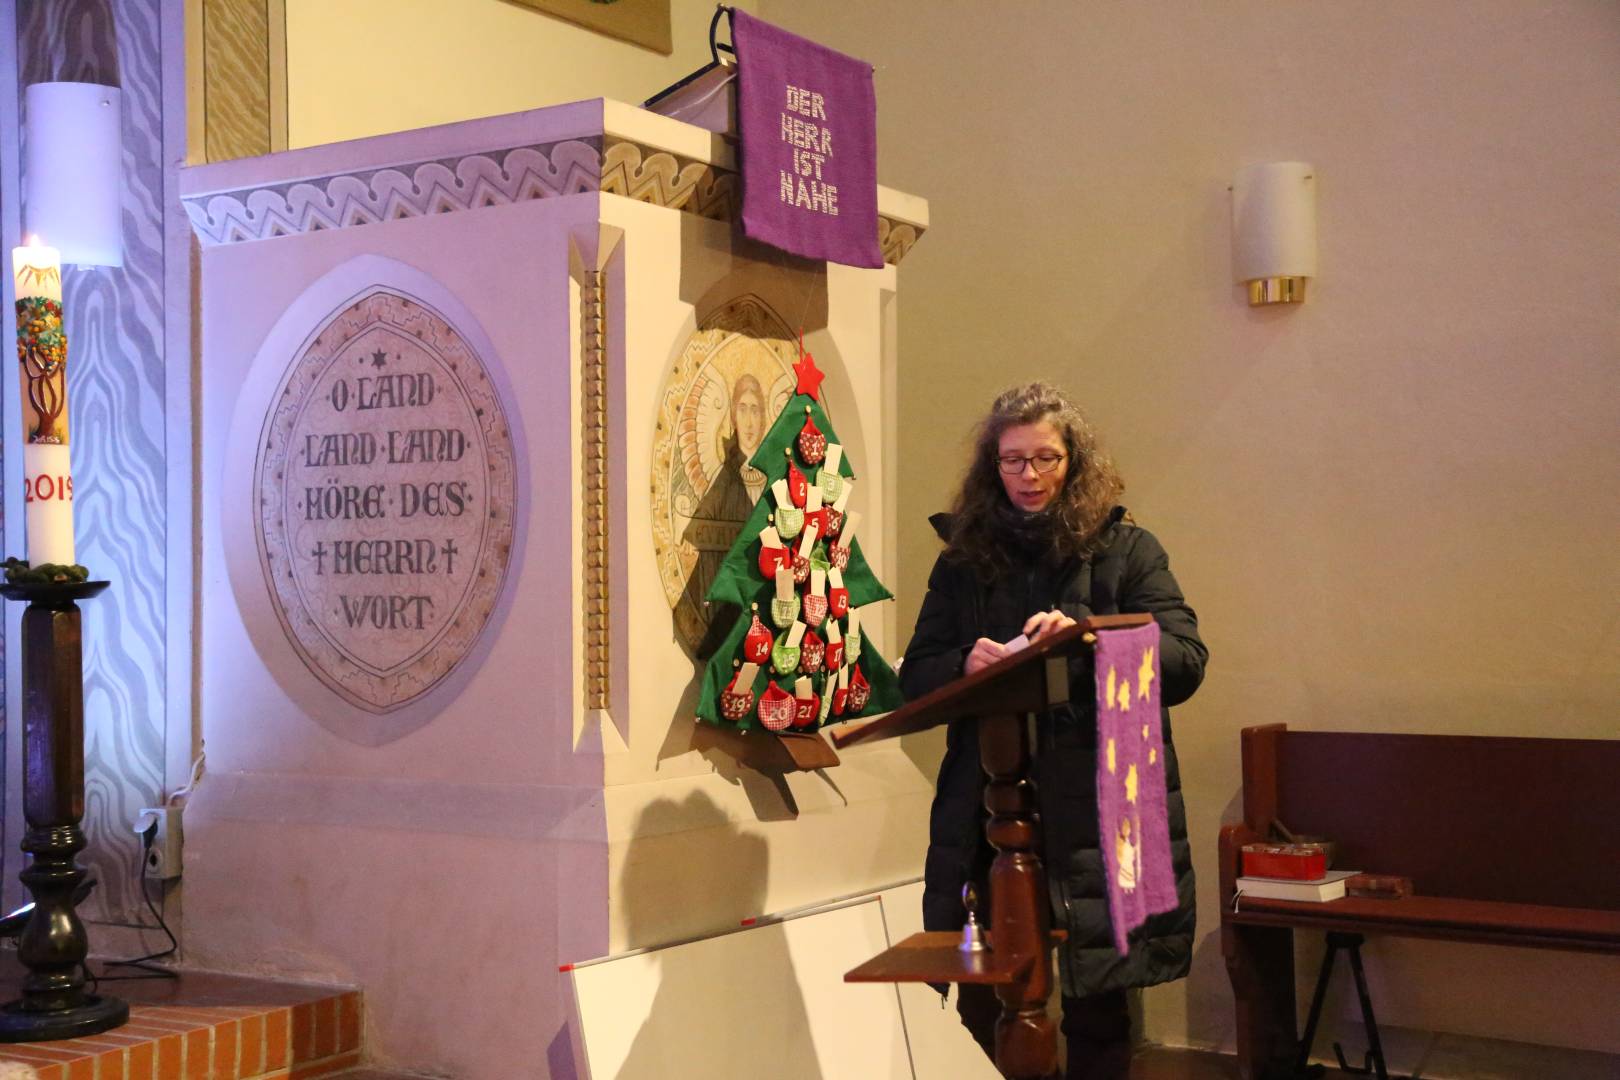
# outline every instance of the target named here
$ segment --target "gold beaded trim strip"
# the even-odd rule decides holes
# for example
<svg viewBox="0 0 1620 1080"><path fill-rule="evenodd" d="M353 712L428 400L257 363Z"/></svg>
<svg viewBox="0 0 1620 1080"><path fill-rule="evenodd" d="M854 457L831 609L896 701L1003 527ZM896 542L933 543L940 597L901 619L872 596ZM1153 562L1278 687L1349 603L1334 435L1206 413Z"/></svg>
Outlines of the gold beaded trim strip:
<svg viewBox="0 0 1620 1080"><path fill-rule="evenodd" d="M585 704L588 709L607 709L609 696L609 643L608 620L609 601L606 379L607 375L605 292L602 271L585 272L581 292L582 379L581 384L584 483L584 650Z"/></svg>

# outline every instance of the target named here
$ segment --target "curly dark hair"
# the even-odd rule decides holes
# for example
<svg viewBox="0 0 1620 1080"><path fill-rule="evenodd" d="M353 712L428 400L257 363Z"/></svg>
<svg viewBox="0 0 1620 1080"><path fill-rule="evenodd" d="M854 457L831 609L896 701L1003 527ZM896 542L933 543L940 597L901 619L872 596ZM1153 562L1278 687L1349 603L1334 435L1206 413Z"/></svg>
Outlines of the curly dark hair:
<svg viewBox="0 0 1620 1080"><path fill-rule="evenodd" d="M1011 523L1024 518L1009 501L998 470L1000 436L1009 428L1046 421L1052 424L1062 436L1069 459L1062 489L1040 516L1051 554L1059 558L1084 556L1095 550L1124 486L1111 457L1101 448L1097 434L1078 408L1062 391L1049 384L1037 382L1010 388L999 395L977 430L972 460L955 499L947 554L995 577L1011 567L1016 558L1008 534Z"/></svg>

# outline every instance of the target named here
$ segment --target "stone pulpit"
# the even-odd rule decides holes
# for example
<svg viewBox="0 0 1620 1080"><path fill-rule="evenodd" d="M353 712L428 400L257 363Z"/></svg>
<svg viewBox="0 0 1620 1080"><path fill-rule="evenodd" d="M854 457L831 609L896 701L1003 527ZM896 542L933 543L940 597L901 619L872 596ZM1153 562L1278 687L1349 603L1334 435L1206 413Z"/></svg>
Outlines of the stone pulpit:
<svg viewBox="0 0 1620 1080"><path fill-rule="evenodd" d="M748 458L794 391L792 366L804 349L826 375L821 402L858 474L852 497L873 571L895 580L897 267L928 224L922 199L879 188L881 270L808 262L743 237L735 144L725 136L612 101L597 100L184 170L181 195L199 247L198 489L200 710L209 771L187 811L186 948L191 963L363 984L375 1042L386 1059L470 1076L531 1075L516 1066L568 1052L570 1017L560 964L711 932L759 915L860 892L920 874L932 780L890 744L859 749L828 773L761 773L731 741L694 723L694 703L715 628L703 594L762 492ZM889 657L901 643L890 604L862 625ZM446 1010L443 999L476 989L486 1004Z"/></svg>

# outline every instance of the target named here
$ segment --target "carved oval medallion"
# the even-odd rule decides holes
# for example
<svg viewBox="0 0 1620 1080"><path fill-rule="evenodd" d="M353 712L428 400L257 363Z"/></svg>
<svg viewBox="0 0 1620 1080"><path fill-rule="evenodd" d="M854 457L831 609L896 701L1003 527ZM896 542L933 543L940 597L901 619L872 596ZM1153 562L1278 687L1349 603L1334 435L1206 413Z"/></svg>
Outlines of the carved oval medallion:
<svg viewBox="0 0 1620 1080"><path fill-rule="evenodd" d="M254 478L254 515L261 566L282 626L303 662L332 690L364 710L383 714L411 703L432 689L465 658L494 611L511 556L516 479L511 431L487 369L460 333L438 312L398 290L377 285L328 318L293 360L279 385L260 439Z"/></svg>

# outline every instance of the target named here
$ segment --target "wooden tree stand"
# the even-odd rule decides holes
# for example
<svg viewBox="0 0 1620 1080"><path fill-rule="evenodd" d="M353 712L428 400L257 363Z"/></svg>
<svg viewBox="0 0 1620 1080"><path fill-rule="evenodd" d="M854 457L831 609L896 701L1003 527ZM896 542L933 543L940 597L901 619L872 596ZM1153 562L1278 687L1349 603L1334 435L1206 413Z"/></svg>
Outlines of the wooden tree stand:
<svg viewBox="0 0 1620 1080"><path fill-rule="evenodd" d="M1056 1026L1045 1009L1053 984L1051 950L1066 935L1050 928L1050 910L1040 849L1036 791L1031 775L1031 730L1036 715L1069 700L1069 658L1093 646L1098 630L1137 627L1152 621L1149 615L1095 616L1048 637L1009 658L953 682L872 723L831 735L836 747L919 732L956 720L976 718L981 760L988 779L984 800L990 815L985 834L997 853L991 868L989 950L981 952L962 952L960 932L918 933L844 975L847 982L977 983L993 986L1003 1009L995 1031L996 1065L1004 1075L1015 1080L1039 1080L1057 1070Z"/></svg>

